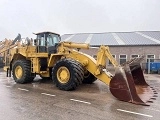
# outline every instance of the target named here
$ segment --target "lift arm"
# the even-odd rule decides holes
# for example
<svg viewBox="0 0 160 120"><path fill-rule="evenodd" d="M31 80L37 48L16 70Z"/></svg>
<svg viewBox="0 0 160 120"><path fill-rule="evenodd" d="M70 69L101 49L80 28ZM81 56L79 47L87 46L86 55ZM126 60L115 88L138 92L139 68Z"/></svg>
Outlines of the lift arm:
<svg viewBox="0 0 160 120"><path fill-rule="evenodd" d="M118 67L119 65L115 59L112 55L109 50L109 47L107 46L102 46L104 45L100 46L99 50L97 54L97 66L102 66L106 68L106 63L107 57L113 65L114 67Z"/></svg>

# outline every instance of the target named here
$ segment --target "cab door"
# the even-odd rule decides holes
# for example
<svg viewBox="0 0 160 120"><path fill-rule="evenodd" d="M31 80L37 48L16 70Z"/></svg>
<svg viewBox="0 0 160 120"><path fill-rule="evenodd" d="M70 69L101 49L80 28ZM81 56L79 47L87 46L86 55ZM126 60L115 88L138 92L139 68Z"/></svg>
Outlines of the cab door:
<svg viewBox="0 0 160 120"><path fill-rule="evenodd" d="M38 47L37 52L40 53L47 53L47 48L46 39L46 35L44 34L41 34L37 35L38 44L37 49Z"/></svg>

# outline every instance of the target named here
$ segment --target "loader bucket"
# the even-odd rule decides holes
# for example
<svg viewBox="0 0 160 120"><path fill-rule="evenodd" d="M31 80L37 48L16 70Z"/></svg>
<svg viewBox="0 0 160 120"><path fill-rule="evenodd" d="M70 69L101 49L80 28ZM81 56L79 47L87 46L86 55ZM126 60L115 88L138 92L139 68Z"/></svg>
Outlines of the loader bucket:
<svg viewBox="0 0 160 120"><path fill-rule="evenodd" d="M110 90L113 95L114 96L118 99L124 101L134 103L134 104L145 105L147 106L148 105L147 102L151 102L153 101L149 101L154 98L154 92L152 88L147 84L144 78L142 70L139 62L141 61L140 58L128 62L119 67L116 68L115 75L111 80L110 83Z"/></svg>

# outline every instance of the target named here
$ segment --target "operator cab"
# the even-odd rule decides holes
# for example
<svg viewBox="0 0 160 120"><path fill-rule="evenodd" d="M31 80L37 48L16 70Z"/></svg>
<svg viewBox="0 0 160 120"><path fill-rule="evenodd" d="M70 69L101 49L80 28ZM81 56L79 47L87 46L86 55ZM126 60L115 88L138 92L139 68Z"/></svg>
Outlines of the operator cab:
<svg viewBox="0 0 160 120"><path fill-rule="evenodd" d="M60 41L60 35L56 33L50 32L40 32L42 33L38 33L34 34L37 35L36 43L38 47L37 52L40 53L50 53L48 54L56 53L57 51L57 46Z"/></svg>

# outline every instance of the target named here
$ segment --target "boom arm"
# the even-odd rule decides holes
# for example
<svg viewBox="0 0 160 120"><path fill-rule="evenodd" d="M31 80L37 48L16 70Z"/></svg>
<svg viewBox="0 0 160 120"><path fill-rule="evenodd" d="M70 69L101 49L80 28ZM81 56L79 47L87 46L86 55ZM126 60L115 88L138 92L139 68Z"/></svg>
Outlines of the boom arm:
<svg viewBox="0 0 160 120"><path fill-rule="evenodd" d="M72 49L69 48L76 48L89 49L89 44L79 43L65 42L63 42L59 45L58 50L58 54L65 54L67 56L72 56L73 59L77 59L80 62L85 66L89 66L87 65L90 64L90 58L92 62L93 60L95 65L96 70L94 70L94 73L92 69L91 71L93 72L90 72L96 76L99 75L103 72L104 67L105 69L106 67L106 62L107 58L110 60L114 67L118 67L119 65L115 59L115 57L114 59L111 53L110 54L109 47L107 46L102 46L104 45L100 46L100 47L97 54L97 60L96 60L90 56L88 55L87 54L87 58L81 60L81 58L84 58L80 55L82 55L85 53L81 54L80 52L76 51L75 51ZM110 77L111 75L112 77L111 73L108 72ZM77 52L75 55L74 52ZM81 61L86 61L84 62ZM70 55L67 55L68 54ZM86 57L86 54L85 55Z"/></svg>
<svg viewBox="0 0 160 120"><path fill-rule="evenodd" d="M107 57L115 67L119 65L118 64L109 51L109 47L104 46L100 46L100 48L97 54L97 60L96 60L92 57L84 53L82 53L73 49L68 49L71 48L85 48L87 49L88 44L76 44L72 43L71 45L71 43L63 42L63 44L62 42L58 48L58 54L65 55L65 57L67 57L77 60L91 73L98 79L102 81L108 85L109 85L110 81L113 76L111 73L103 69L106 68L106 63Z"/></svg>
<svg viewBox="0 0 160 120"><path fill-rule="evenodd" d="M107 46L102 46L104 45L100 46L100 48L97 54L97 66L101 66L106 67L106 59L108 58L113 65L114 67L118 67L119 65L115 59L112 55L109 50L109 47Z"/></svg>
<svg viewBox="0 0 160 120"><path fill-rule="evenodd" d="M74 48L78 48L81 49L79 48L85 49L89 49L89 44L82 43L78 43L68 42L62 42L64 43L60 43L65 47Z"/></svg>

